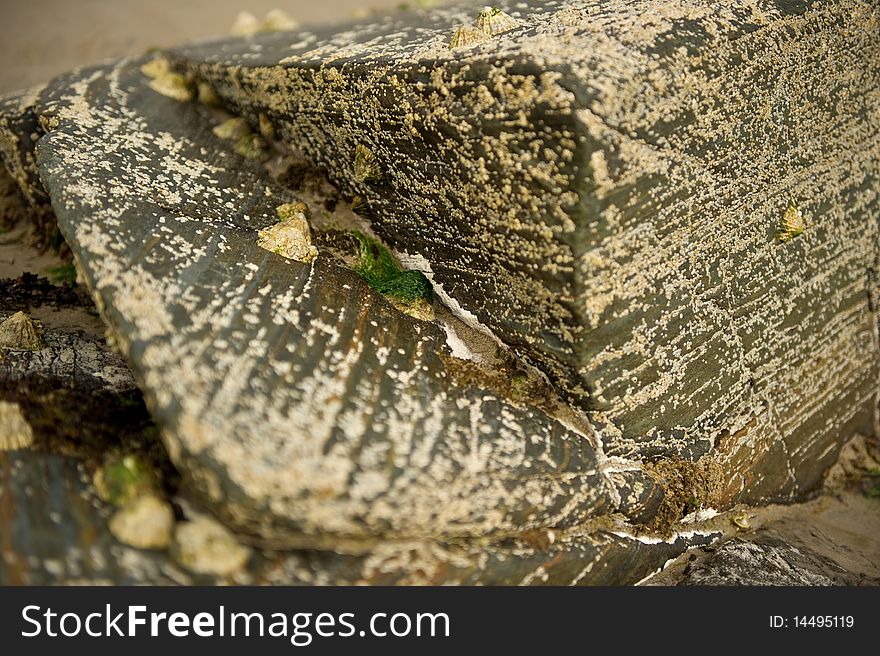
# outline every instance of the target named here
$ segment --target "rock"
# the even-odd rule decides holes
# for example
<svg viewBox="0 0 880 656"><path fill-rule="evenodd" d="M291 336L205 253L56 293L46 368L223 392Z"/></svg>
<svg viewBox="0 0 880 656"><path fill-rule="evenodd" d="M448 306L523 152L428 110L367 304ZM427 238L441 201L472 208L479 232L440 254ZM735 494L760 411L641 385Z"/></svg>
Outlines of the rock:
<svg viewBox="0 0 880 656"><path fill-rule="evenodd" d="M721 545L708 561L686 570L680 585L730 586L735 585L758 586L826 586L833 585L880 584L880 580L866 581L861 577L849 572L833 561L803 546L798 547L781 539L769 532L763 532L750 539L733 539Z"/></svg>
<svg viewBox="0 0 880 656"><path fill-rule="evenodd" d="M874 431L878 375L876 259L878 232L876 114L880 60L860 55L880 40L874 14L854 0L778 5L768 0L717 11L646 0L637 4L555 1L471 13L455 7L296 35L264 35L176 50L165 68L142 61L113 62L61 76L38 93L0 105L3 161L31 166L18 184L44 189L113 339L133 369L187 494L235 531L278 548L309 548L275 571L301 573L303 553L332 581L409 582L418 570L434 582L634 582L691 545L716 539L718 533L679 527L683 514L744 501L798 498L814 490L846 439L856 430ZM258 242L279 222L275 210L303 200L276 179L277 158L292 151L329 175L338 192L308 227L319 254L302 262L267 251ZM411 317L395 306L393 289L339 249L339 233L364 235L374 259L432 299L437 313ZM247 132L235 139L217 137L218 111L184 101L207 86ZM153 90L164 76L176 76L186 95ZM229 558L223 571L252 577L254 566ZM36 121L39 148L20 135L24 118ZM461 26L482 35L478 43L449 42ZM363 216L344 214L348 198Z"/></svg>
<svg viewBox="0 0 880 656"><path fill-rule="evenodd" d="M16 405L31 428L34 445L64 452L84 450L100 454L108 447L124 442L143 445L149 450L155 428L144 406L142 397L131 371L122 357L109 349L103 339L92 336L79 329L55 327L47 329L43 337L46 346L39 351L4 350L0 366L0 400ZM44 308L46 317L57 316L61 310Z"/></svg>
<svg viewBox="0 0 880 656"><path fill-rule="evenodd" d="M78 461L72 458L29 451L0 453L0 533L4 538L0 544L0 580L3 585L92 584L192 583L192 577L157 552L147 552L119 544L107 529L109 509L100 502L89 484L89 475Z"/></svg>
<svg viewBox="0 0 880 656"><path fill-rule="evenodd" d="M615 528L512 538L491 545L484 540L376 542L359 546L349 544L349 552L252 550L249 560L230 577L201 574L182 568L169 551L143 550L119 543L108 529L110 507L100 502L87 473L76 459L32 452L0 453L0 509L10 510L0 514L0 585L114 584L206 584L229 583L299 585L362 584L609 584L634 583L691 547L712 542L719 534L694 533L663 540L640 539ZM224 571L239 563L244 554L235 537L223 532L219 557L214 542L202 540L193 558L204 568L223 566ZM201 524L195 536L216 535L219 531ZM183 540L194 547L194 543L184 531Z"/></svg>
<svg viewBox="0 0 880 656"><path fill-rule="evenodd" d="M244 567L250 555L250 550L237 542L234 536L221 524L214 520L201 515L192 521L179 524L175 529L173 550L177 560L189 570L196 573L223 576L231 575Z"/></svg>
<svg viewBox="0 0 880 656"><path fill-rule="evenodd" d="M620 498L643 498L649 504L660 491L645 477L637 495L616 488L629 478L611 477L591 429L562 405L547 401L539 412L524 399L508 399L503 390L486 389L446 368L451 356L444 327L407 317L369 288L357 273L328 256L306 265L270 254L257 245L259 230L276 223L276 206L296 199L272 181L261 164L241 158L212 133L212 119L202 107L169 100L149 89L138 62L123 62L58 79L40 100L39 116L54 116L56 127L40 141L41 176L56 204L60 224L119 347L131 362L172 458L188 485L218 516L243 531L286 543L327 545L342 537L487 535L573 525L617 510ZM95 160L113 162L109 168L93 166Z"/></svg>
<svg viewBox="0 0 880 656"><path fill-rule="evenodd" d="M859 0L778 4L769 0L717 10L677 1L500 3L490 16L469 5L301 32L297 42L271 35L177 49L176 65L212 87L226 106L252 123L265 114L282 140L300 149L327 173L345 196L362 198L377 236L408 255L461 310L544 371L554 386L587 412L609 456L697 459L709 453L725 464L724 503L798 498L815 488L843 442L857 430L872 431L878 376L876 259L878 255L877 148L880 60L864 54L880 50L876 12ZM481 36L475 40L448 44L460 27Z"/></svg>
<svg viewBox="0 0 880 656"><path fill-rule="evenodd" d="M58 245L64 253L63 242L58 231L50 200L42 186L36 166L34 152L36 142L44 132L33 109L33 103L43 87L37 87L18 94L0 98L0 160L4 166L0 176L6 180L13 179L17 188L17 198L13 199L4 194L3 205L12 204L21 208L13 210L17 216L25 212L33 228L31 243L42 251ZM4 209L4 214L11 210Z"/></svg>
<svg viewBox="0 0 880 656"><path fill-rule="evenodd" d="M16 450L29 448L34 443L33 430L22 413L18 404L0 400L0 451Z"/></svg>
<svg viewBox="0 0 880 656"><path fill-rule="evenodd" d="M147 494L134 499L119 509L109 522L109 529L116 539L125 544L142 549L163 549L170 546L174 524L174 512L168 503L152 495Z"/></svg>
<svg viewBox="0 0 880 656"><path fill-rule="evenodd" d="M42 350L45 346L42 327L24 312L19 311L8 317L0 323L0 348L17 350L36 351Z"/></svg>

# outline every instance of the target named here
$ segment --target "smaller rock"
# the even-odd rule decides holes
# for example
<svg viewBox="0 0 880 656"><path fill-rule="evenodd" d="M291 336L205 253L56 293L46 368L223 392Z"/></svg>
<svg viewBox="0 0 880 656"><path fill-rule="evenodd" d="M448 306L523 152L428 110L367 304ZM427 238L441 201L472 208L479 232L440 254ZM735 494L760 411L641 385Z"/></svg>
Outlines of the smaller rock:
<svg viewBox="0 0 880 656"><path fill-rule="evenodd" d="M21 310L9 317L0 324L0 347L4 348L20 350L37 351L45 348L42 327Z"/></svg>
<svg viewBox="0 0 880 656"><path fill-rule="evenodd" d="M232 533L220 523L205 516L200 516L191 521L178 524L175 531L173 548L176 559L186 568L195 573L225 576L233 574L244 566L250 556L250 549L238 543Z"/></svg>
<svg viewBox="0 0 880 656"><path fill-rule="evenodd" d="M172 508L167 502L151 494L135 498L122 507L112 518L109 524L110 531L116 539L125 544L142 549L163 549L170 546L174 524L174 514Z"/></svg>
<svg viewBox="0 0 880 656"><path fill-rule="evenodd" d="M289 259L305 263L310 263L317 257L318 251L312 242L310 229L307 219L307 207L302 203L287 203L276 208L276 212L281 221L277 224L264 229L259 232L258 246Z"/></svg>
<svg viewBox="0 0 880 656"><path fill-rule="evenodd" d="M33 429L23 415L19 403L0 401L0 451L8 451L26 449L33 445Z"/></svg>
<svg viewBox="0 0 880 656"><path fill-rule="evenodd" d="M101 499L118 507L125 506L140 496L154 494L159 488L159 476L149 465L136 455L115 453L107 456L103 465L96 473L94 477L94 485Z"/></svg>

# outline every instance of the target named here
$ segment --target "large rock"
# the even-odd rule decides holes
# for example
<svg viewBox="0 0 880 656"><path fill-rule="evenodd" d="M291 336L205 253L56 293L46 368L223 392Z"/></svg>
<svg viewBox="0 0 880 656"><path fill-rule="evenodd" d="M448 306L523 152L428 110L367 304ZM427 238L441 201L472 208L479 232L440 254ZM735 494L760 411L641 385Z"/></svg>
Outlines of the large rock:
<svg viewBox="0 0 880 656"><path fill-rule="evenodd" d="M546 3L510 11L516 26L463 47L448 47L454 29L476 19L477 9L448 8L317 33L260 36L176 51L179 77L146 60L113 62L60 77L38 93L3 101L0 146L12 176L32 195L48 197L87 286L136 377L188 492L236 529L277 546L309 546L362 554L375 544L451 545L468 553L453 581L535 582L554 564L553 582L630 582L709 533L694 531L638 538L637 522L665 530L698 506L799 496L813 490L850 432L874 429L878 368L876 300L878 134L868 117L878 110L878 26L868 6L850 1L779 4L762 1L713 12L684 3ZM276 208L298 201L261 162L258 138L235 144L215 135L216 113L186 100L198 80L260 131L304 152L371 221L372 230L433 279L436 292L458 317L414 318L370 288L319 232L319 257L306 264L260 248L259 232L277 223ZM507 368L488 372L454 330L491 331Z"/></svg>
<svg viewBox="0 0 880 656"><path fill-rule="evenodd" d="M720 9L686 1L646 0L638 2L547 2L499 4L517 21L513 29L464 47L449 48L455 29L472 24L480 8L469 5L291 35L270 35L179 50L180 65L211 85L224 101L255 123L267 119L282 139L305 151L347 193L365 198L377 233L412 257L461 307L541 368L568 398L588 411L609 454L637 457L669 455L692 459L713 451L728 464L727 498L751 501L788 497L812 489L846 437L857 429L870 431L877 402L878 359L875 270L878 253L878 92L880 84L880 29L873 3L850 0L734 3ZM778 238L785 215L807 228L788 242ZM375 171L367 177L357 171L357 153L369 153Z"/></svg>
<svg viewBox="0 0 880 656"><path fill-rule="evenodd" d="M213 120L202 107L175 101L151 90L138 62L123 62L58 79L38 100L36 111L50 131L39 142L36 160L62 230L118 344L130 360L175 463L205 500L235 526L274 540L331 544L340 537L489 535L573 525L623 509L635 517L657 504L659 490L650 477L634 468L609 465L590 426L557 417L448 373L451 352L443 326L413 319L370 290L359 276L327 255L306 266L260 249L257 231L277 221L274 208L292 197L270 179L262 166L235 154L212 131Z"/></svg>

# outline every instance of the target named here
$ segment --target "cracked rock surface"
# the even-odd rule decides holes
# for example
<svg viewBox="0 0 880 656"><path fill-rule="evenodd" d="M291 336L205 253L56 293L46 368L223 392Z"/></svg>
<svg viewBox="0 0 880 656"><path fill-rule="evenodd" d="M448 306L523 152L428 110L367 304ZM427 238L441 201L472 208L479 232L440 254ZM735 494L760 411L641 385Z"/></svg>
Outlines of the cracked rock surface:
<svg viewBox="0 0 880 656"><path fill-rule="evenodd" d="M139 387L188 502L206 510L256 547L249 562L236 556L238 582L634 583L686 549L721 537L717 524L679 525L688 512L808 496L854 433L873 434L880 373L876 315L880 160L880 26L866 2L735 3L718 13L687 3L550 1L502 7L511 18L476 41L449 47L452 33L477 19L472 4L376 19L368 24L260 35L178 49L161 59L122 60L71 72L44 87L0 101L0 146L7 178L18 184L37 235L59 229L121 357L86 335L47 330L45 349L3 355L4 390L28 381L72 380L84 394L120 399ZM436 298L429 311L414 313L371 287L340 247L352 225L384 243L405 268L423 272ZM16 474L77 491L73 461L23 452L5 457L10 477L0 504L27 503ZM284 207L297 207L297 235L309 235L307 257L289 258L260 246ZM145 555L148 565L88 573L126 581L193 580L161 553ZM24 516L13 551L40 549L40 522ZM7 579L51 580L38 559L6 570ZM216 128L236 116L246 144ZM192 100L207 84L222 109ZM315 205L312 185L333 192ZM106 557L102 533L93 547Z"/></svg>

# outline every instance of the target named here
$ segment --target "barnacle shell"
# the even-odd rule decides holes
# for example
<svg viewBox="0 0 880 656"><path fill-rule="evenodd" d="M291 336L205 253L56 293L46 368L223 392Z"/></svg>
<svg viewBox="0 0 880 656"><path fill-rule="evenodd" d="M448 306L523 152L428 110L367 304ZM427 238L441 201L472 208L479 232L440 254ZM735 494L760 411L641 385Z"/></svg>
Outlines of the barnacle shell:
<svg viewBox="0 0 880 656"><path fill-rule="evenodd" d="M381 181L383 176L381 168L373 153L367 147L362 144L358 144L355 151L354 164L354 169L353 171L355 179L361 182L374 181L374 182Z"/></svg>
<svg viewBox="0 0 880 656"><path fill-rule="evenodd" d="M515 29L519 26L519 22L508 14L498 8L486 6L478 16L475 22L475 26L476 30L483 33L488 36L494 36Z"/></svg>
<svg viewBox="0 0 880 656"><path fill-rule="evenodd" d="M778 236L779 240L783 242L789 241L803 233L806 227L802 212L793 199L790 200L782 218Z"/></svg>
<svg viewBox="0 0 880 656"><path fill-rule="evenodd" d="M743 529L747 529L751 528L751 523L750 518L748 514L744 512L734 515L730 520L739 528Z"/></svg>
<svg viewBox="0 0 880 656"><path fill-rule="evenodd" d="M486 41L488 37L486 33L473 27L462 26L456 30L451 39L450 44L450 48L456 48L463 47Z"/></svg>
<svg viewBox="0 0 880 656"><path fill-rule="evenodd" d="M302 203L289 203L275 208L281 222L259 231L258 246L289 259L305 263L312 262L318 255L317 248L312 244L310 229L307 220L307 207Z"/></svg>

